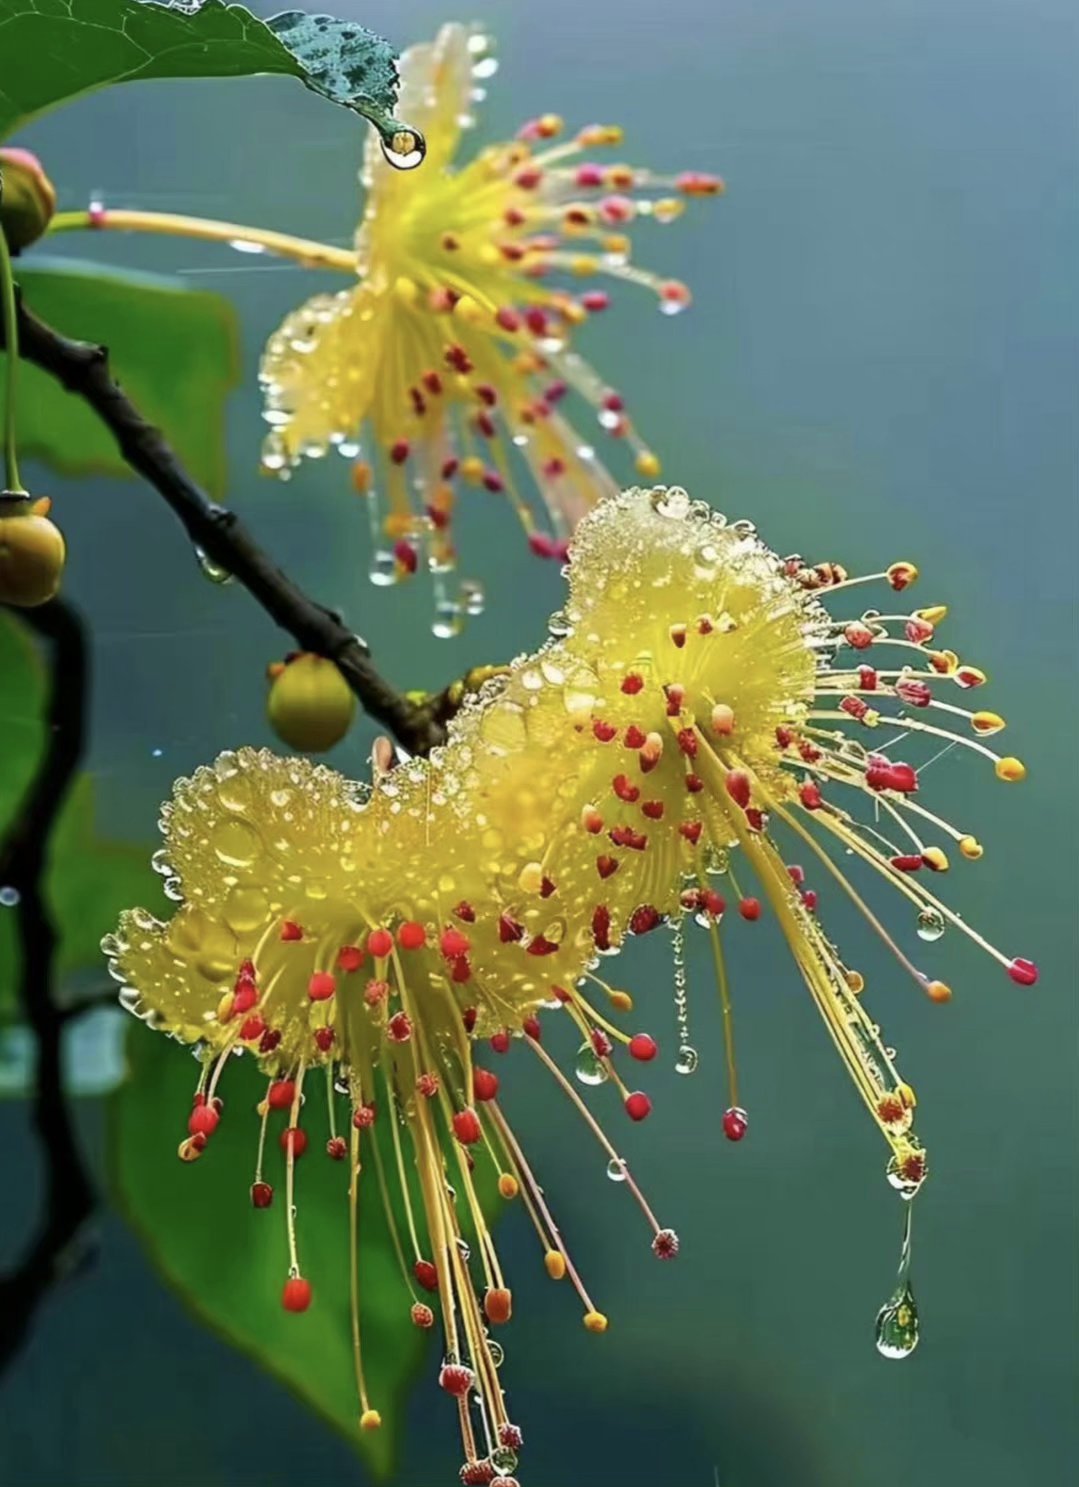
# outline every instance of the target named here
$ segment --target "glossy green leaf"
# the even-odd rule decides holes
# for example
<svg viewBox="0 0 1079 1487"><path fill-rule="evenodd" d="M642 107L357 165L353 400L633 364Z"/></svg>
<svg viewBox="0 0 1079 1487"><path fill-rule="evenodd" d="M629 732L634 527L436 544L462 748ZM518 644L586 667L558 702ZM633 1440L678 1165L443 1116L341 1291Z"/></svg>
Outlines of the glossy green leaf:
<svg viewBox="0 0 1079 1487"><path fill-rule="evenodd" d="M266 22L242 6L207 0L198 6L160 3L152 0L13 0L0 0L0 140L52 108L112 83L156 78L198 78L276 74L296 77L311 89L369 119L384 131L396 101L397 75L393 48L356 23L292 12Z"/></svg>
<svg viewBox="0 0 1079 1487"><path fill-rule="evenodd" d="M209 291L191 289L164 278L113 270L69 260L35 260L35 264L17 265L17 277L27 305L65 336L107 345L113 372L144 417L162 429L192 475L217 499L226 495L226 400L240 378L236 313L227 300ZM132 472L120 456L114 439L93 411L38 368L24 363L20 374L19 447L22 457L36 456L63 474L131 478Z"/></svg>
<svg viewBox="0 0 1079 1487"><path fill-rule="evenodd" d="M255 1211L250 1200L259 1128L255 1106L265 1093L265 1082L249 1057L230 1061L218 1089L226 1104L222 1120L200 1160L189 1164L177 1160L198 1072L197 1064L176 1043L135 1024L128 1038L130 1078L111 1100L110 1167L119 1202L164 1276L205 1322L279 1378L354 1443L377 1474L389 1473L404 1412L404 1397L424 1358L426 1336L409 1321L411 1300L393 1250L372 1159L364 1161L360 1192L360 1285L364 1362L372 1405L383 1415L381 1431L360 1433L349 1327L349 1276L348 1163L330 1160L324 1153L329 1121L317 1076L311 1080L303 1117L310 1144L297 1166L297 1232L301 1267L315 1293L309 1312L298 1316L284 1311L280 1299L288 1268L284 1197L284 1157L278 1146L284 1116L272 1117L263 1177L276 1188L272 1207ZM393 1162L386 1130L381 1129L386 1161Z"/></svg>
<svg viewBox="0 0 1079 1487"><path fill-rule="evenodd" d="M96 984L107 987L108 978L100 952L100 938L114 926L119 910L136 901L158 909L165 903L157 878L149 865L149 849L100 837L96 832L93 781L87 774L78 776L59 816L50 846L47 885L50 907L60 936L55 965L62 1002L65 982L75 972L96 973ZM43 712L47 684L43 662L25 627L9 614L0 614L0 736L4 741L4 765L0 773L0 836L6 830L35 771L45 740ZM0 1021L10 1021L18 1017L16 994L19 958L13 909L0 906Z"/></svg>

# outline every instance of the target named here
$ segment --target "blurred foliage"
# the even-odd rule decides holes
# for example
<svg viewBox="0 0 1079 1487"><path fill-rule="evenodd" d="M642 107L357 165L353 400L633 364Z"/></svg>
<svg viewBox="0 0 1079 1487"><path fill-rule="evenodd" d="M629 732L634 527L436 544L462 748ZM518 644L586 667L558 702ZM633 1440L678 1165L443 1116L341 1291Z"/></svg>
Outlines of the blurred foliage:
<svg viewBox="0 0 1079 1487"><path fill-rule="evenodd" d="M59 936L56 969L61 983L78 970L100 968L99 984L109 984L98 942L113 927L120 909L137 903L156 911L165 903L157 878L149 866L150 848L108 840L95 832L94 782L88 774L79 775L61 812L49 850L47 893ZM11 616L0 613L0 727L5 741L4 767L0 774L0 836L6 831L35 772L45 741L44 706L47 682L44 664L26 630ZM0 1023L18 1019L16 988L20 968L14 915L10 908L0 907ZM58 1001L65 1001L61 985Z"/></svg>
<svg viewBox="0 0 1079 1487"><path fill-rule="evenodd" d="M162 429L192 474L216 499L225 496L227 476L225 429L226 399L239 380L237 315L228 301L210 291L189 289L168 279L65 260L35 260L34 266L19 264L16 274L28 307L63 335L108 346L112 371L145 418ZM115 440L91 408L36 367L25 363L20 373L19 440L22 454L36 456L64 475L131 478L132 472L118 451ZM0 388L6 373L0 365Z"/></svg>
<svg viewBox="0 0 1079 1487"><path fill-rule="evenodd" d="M191 1165L176 1160L176 1148L184 1136L199 1066L172 1042L133 1025L128 1038L129 1080L111 1097L110 1172L119 1203L168 1283L180 1293L200 1318L284 1382L355 1445L378 1476L391 1472L405 1412L405 1393L419 1370L430 1337L410 1321L411 1296L403 1281L380 1196L371 1140L378 1137L388 1178L394 1159L385 1116L363 1136L359 1231L361 1318L364 1364L372 1406L383 1414L380 1431L359 1432L350 1329L349 1276L348 1161L330 1160L323 1151L329 1131L317 1070L309 1077L304 1120L310 1143L296 1170L297 1236L302 1271L314 1287L311 1310L299 1315L284 1311L280 1298L288 1272L283 1151L278 1146L286 1115L271 1116L263 1176L275 1189L272 1207L256 1211L250 1198L260 1123L255 1107L265 1094L266 1082L250 1059L231 1060L219 1090L226 1104L222 1120L201 1158ZM490 1211L495 1185L481 1167L474 1176L485 1210ZM408 1239L403 1207L396 1208L397 1231ZM347 1102L338 1098L341 1126L347 1131Z"/></svg>
<svg viewBox="0 0 1079 1487"><path fill-rule="evenodd" d="M276 74L294 76L314 91L379 123L393 113L397 78L393 48L358 24L291 12L264 22L242 6L207 0L196 7L145 0L78 0L78 6L41 0L0 0L3 59L0 68L0 140L56 106L112 83L157 78L195 78Z"/></svg>

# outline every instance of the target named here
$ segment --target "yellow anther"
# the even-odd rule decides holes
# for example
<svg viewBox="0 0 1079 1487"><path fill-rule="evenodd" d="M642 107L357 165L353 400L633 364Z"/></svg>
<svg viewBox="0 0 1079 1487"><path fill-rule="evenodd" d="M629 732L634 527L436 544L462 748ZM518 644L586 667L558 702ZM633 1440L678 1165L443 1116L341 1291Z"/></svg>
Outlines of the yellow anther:
<svg viewBox="0 0 1079 1487"><path fill-rule="evenodd" d="M285 669L285 663L280 661L268 663L266 673L267 679L272 681L278 676L282 674Z"/></svg>
<svg viewBox="0 0 1079 1487"><path fill-rule="evenodd" d="M498 1189L501 1196L506 1200L510 1200L517 1196L519 1189L518 1180L510 1173L501 1173L498 1180Z"/></svg>
<svg viewBox="0 0 1079 1487"><path fill-rule="evenodd" d="M953 675L958 668L959 662L957 654L951 651L928 652L928 660L933 669L942 675Z"/></svg>
<svg viewBox="0 0 1079 1487"><path fill-rule="evenodd" d="M548 1275L555 1280L561 1280L566 1272L565 1258L560 1251L550 1250L545 1253L544 1262Z"/></svg>
<svg viewBox="0 0 1079 1487"><path fill-rule="evenodd" d="M914 611L914 617L923 621L935 627L945 619L948 613L948 607L944 605L934 605Z"/></svg>
<svg viewBox="0 0 1079 1487"><path fill-rule="evenodd" d="M419 296L418 286L414 280L406 276L399 276L394 283L394 295L400 303L411 306L416 303Z"/></svg>
<svg viewBox="0 0 1079 1487"><path fill-rule="evenodd" d="M573 259L570 266L572 273L579 277L586 277L595 274L598 270L598 263L595 257L590 255L576 255Z"/></svg>
<svg viewBox="0 0 1079 1487"><path fill-rule="evenodd" d="M184 1162L192 1162L198 1160L202 1153L204 1142L198 1142L192 1137L188 1137L178 1146L178 1155Z"/></svg>
<svg viewBox="0 0 1079 1487"><path fill-rule="evenodd" d="M469 295L463 295L456 301L453 312L454 316L465 324L476 325L484 319L484 311L477 301Z"/></svg>
<svg viewBox="0 0 1079 1487"><path fill-rule="evenodd" d="M379 1429L382 1423L379 1411L369 1408L362 1413L360 1419L360 1426L361 1430L369 1431Z"/></svg>
<svg viewBox="0 0 1079 1487"><path fill-rule="evenodd" d="M494 267L502 261L502 256L498 248L493 243L485 242L477 248L477 256L482 264L487 267Z"/></svg>
<svg viewBox="0 0 1079 1487"><path fill-rule="evenodd" d="M1026 775L1026 768L1020 760L1012 756L1005 756L997 761L994 769L999 779L1009 782L1018 782L1024 779Z"/></svg>
<svg viewBox="0 0 1079 1487"><path fill-rule="evenodd" d="M643 478L652 479L658 477L661 472L661 465L659 460L653 452L645 450L638 454L635 463L636 473Z"/></svg>
<svg viewBox="0 0 1079 1487"><path fill-rule="evenodd" d="M685 209L685 202L679 198L661 198L654 203L652 215L658 222L666 224L675 220L682 215Z"/></svg>
<svg viewBox="0 0 1079 1487"><path fill-rule="evenodd" d="M217 1020L222 1023L227 1022L231 1017L233 1013L234 1003L234 996L232 992L226 992L220 999L216 1010Z"/></svg>
<svg viewBox="0 0 1079 1487"><path fill-rule="evenodd" d="M633 1000L630 994L619 990L611 991L609 1000L612 1006L617 1010L621 1012L628 1012L632 1010L633 1006Z"/></svg>
<svg viewBox="0 0 1079 1487"><path fill-rule="evenodd" d="M482 480L485 470L484 462L478 456L468 456L460 462L460 474L465 481L472 485L478 485Z"/></svg>
<svg viewBox="0 0 1079 1487"><path fill-rule="evenodd" d="M949 866L948 858L942 849L934 845L925 849L922 855L923 863L932 870L938 872L944 872L948 870Z"/></svg>
<svg viewBox="0 0 1079 1487"><path fill-rule="evenodd" d="M383 525L384 531L387 536L394 539L412 534L415 524L415 518L409 513L391 513L386 516Z"/></svg>
<svg viewBox="0 0 1079 1487"><path fill-rule="evenodd" d="M897 1093L907 1108L911 1109L915 1108L917 1103L915 1093L912 1087L905 1083L900 1083L897 1087Z"/></svg>
<svg viewBox="0 0 1079 1487"><path fill-rule="evenodd" d="M542 866L539 862L534 861L525 865L521 870L518 876L518 885L522 892L530 894L536 894L540 892L544 879L544 874Z"/></svg>
<svg viewBox="0 0 1079 1487"><path fill-rule="evenodd" d="M846 983L851 992L856 995L861 994L865 986L865 980L859 971L849 970L846 973Z"/></svg>
<svg viewBox="0 0 1079 1487"><path fill-rule="evenodd" d="M980 711L973 714L970 720L973 730L980 735L990 735L1003 730L1006 725L1004 719L998 714L988 711Z"/></svg>
<svg viewBox="0 0 1079 1487"><path fill-rule="evenodd" d="M958 843L959 851L964 858L971 861L978 860L983 855L984 849L974 836L967 835L962 837Z"/></svg>
<svg viewBox="0 0 1079 1487"><path fill-rule="evenodd" d="M571 325L581 325L588 319L588 312L583 305L575 301L568 301L562 308L562 318Z"/></svg>
<svg viewBox="0 0 1079 1487"><path fill-rule="evenodd" d="M590 1311L584 1315L583 1322L587 1330L594 1333L601 1333L606 1331L608 1326L608 1320L605 1315L597 1311Z"/></svg>
<svg viewBox="0 0 1079 1487"><path fill-rule="evenodd" d="M267 1114L269 1109L268 1101L264 1098L256 1105L256 1112L260 1118L264 1118Z"/></svg>
<svg viewBox="0 0 1079 1487"><path fill-rule="evenodd" d="M926 983L926 992L932 1001L943 1004L951 1000L952 996L952 990L945 982L934 980Z"/></svg>
<svg viewBox="0 0 1079 1487"><path fill-rule="evenodd" d="M537 123L538 132L542 138L551 138L562 132L564 125L562 117L553 113L546 113L540 117Z"/></svg>
<svg viewBox="0 0 1079 1487"><path fill-rule="evenodd" d="M632 248L631 240L627 236L620 234L609 234L602 239L601 245L605 253L628 259Z"/></svg>
<svg viewBox="0 0 1079 1487"><path fill-rule="evenodd" d="M352 478L353 486L358 494L366 494L370 491L373 480L373 473L371 465L365 461L357 460L352 467Z"/></svg>

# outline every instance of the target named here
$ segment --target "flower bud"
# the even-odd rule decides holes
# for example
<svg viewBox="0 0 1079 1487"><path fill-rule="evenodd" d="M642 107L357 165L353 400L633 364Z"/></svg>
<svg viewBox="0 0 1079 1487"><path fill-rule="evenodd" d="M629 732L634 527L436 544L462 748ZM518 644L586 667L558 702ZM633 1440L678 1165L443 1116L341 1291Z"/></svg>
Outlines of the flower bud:
<svg viewBox="0 0 1079 1487"><path fill-rule="evenodd" d="M0 497L0 603L27 608L43 604L57 593L64 566L66 550L63 536L47 515L51 503L46 499L34 501L25 492L1 492Z"/></svg>
<svg viewBox="0 0 1079 1487"><path fill-rule="evenodd" d="M305 653L296 656L272 677L267 706L269 721L279 737L292 748L308 753L319 753L330 749L344 737L353 719L355 708L355 697L341 673L331 660Z"/></svg>
<svg viewBox="0 0 1079 1487"><path fill-rule="evenodd" d="M44 234L56 210L57 198L55 189L36 156L26 150L8 147L0 149L0 175L4 184L0 201L0 223L11 249L16 252L32 244Z"/></svg>

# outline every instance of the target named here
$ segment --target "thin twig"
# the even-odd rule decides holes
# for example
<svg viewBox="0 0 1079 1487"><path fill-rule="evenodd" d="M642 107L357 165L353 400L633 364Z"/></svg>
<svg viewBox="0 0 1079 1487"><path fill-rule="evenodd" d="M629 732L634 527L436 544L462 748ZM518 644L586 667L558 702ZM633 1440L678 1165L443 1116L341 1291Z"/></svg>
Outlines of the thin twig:
<svg viewBox="0 0 1079 1487"><path fill-rule="evenodd" d="M312 600L267 556L236 513L213 502L186 471L160 430L150 425L112 377L106 348L65 338L19 302L18 329L21 356L45 371L89 405L113 434L124 460L157 490L181 522L191 542L213 562L235 577L302 649L333 659L369 715L387 728L408 752L425 754L444 739L451 689L417 703L392 687L376 669L365 642L345 626L337 615Z"/></svg>
<svg viewBox="0 0 1079 1487"><path fill-rule="evenodd" d="M45 878L52 830L69 793L85 744L88 661L83 625L76 611L60 599L24 613L25 621L49 643L52 652L46 717L47 743L35 775L0 846L0 884L18 894L18 902L5 912L14 913L21 959L17 989L21 1012L34 1037L36 1061L32 1110L45 1166L45 1192L42 1216L35 1234L18 1264L0 1279L0 1370L7 1364L23 1342L36 1308L55 1283L72 1268L97 1201L77 1143L62 1080L61 1049L64 1015L54 1000L54 955L57 939L46 896Z"/></svg>

